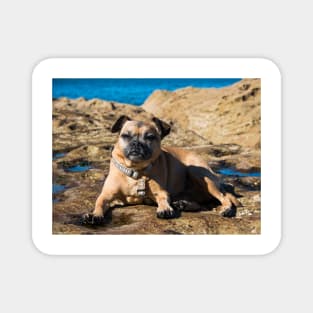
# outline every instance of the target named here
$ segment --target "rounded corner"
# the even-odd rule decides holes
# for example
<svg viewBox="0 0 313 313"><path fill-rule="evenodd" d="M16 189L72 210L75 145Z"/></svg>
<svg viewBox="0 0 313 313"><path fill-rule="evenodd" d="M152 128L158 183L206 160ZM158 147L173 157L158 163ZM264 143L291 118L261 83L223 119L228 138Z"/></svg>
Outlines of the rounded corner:
<svg viewBox="0 0 313 313"><path fill-rule="evenodd" d="M36 76L37 72L40 72L40 70L45 68L49 63L52 63L50 62L56 59L54 58L53 58L47 57L49 58L44 58L35 63L32 69L32 77Z"/></svg>
<svg viewBox="0 0 313 313"><path fill-rule="evenodd" d="M48 252L44 250L46 249L42 249L41 245L37 242L34 236L34 233L31 238L31 241L33 246L37 252L45 256L49 256L54 255Z"/></svg>
<svg viewBox="0 0 313 313"><path fill-rule="evenodd" d="M280 248L282 241L282 234L280 233L279 235L273 243L268 247L270 248L265 251L266 252L261 253L262 256L268 256L274 253Z"/></svg>
<svg viewBox="0 0 313 313"><path fill-rule="evenodd" d="M274 60L268 57L262 57L258 59L262 61L263 64L264 62L266 66L270 68L275 72L276 72L280 79L282 79L282 71L278 62L275 61L277 60Z"/></svg>

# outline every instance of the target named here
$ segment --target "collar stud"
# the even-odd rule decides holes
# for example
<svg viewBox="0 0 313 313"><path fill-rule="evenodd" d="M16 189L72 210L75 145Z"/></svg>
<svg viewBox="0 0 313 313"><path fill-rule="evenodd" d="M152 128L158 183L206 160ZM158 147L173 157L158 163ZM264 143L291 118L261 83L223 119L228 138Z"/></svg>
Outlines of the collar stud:
<svg viewBox="0 0 313 313"><path fill-rule="evenodd" d="M139 174L138 171L133 171L133 172L131 176L133 178L137 180L139 178Z"/></svg>

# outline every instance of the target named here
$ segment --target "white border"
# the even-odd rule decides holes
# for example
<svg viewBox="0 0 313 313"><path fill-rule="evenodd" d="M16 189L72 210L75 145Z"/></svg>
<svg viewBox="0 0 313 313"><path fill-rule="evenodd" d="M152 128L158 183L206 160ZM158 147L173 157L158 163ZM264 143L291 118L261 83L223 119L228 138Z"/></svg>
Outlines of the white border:
<svg viewBox="0 0 313 313"><path fill-rule="evenodd" d="M83 59L79 58L55 58L42 61L34 68L32 80L32 235L35 246L43 253L55 255L210 255L260 255L272 252L279 244L281 236L281 76L278 67L270 60L258 58L118 58ZM261 78L261 128L262 164L261 235L186 235L182 236L158 235L97 235L93 236L73 235L52 235L52 202L51 198L52 182L52 99L52 78L76 78L226 78Z"/></svg>

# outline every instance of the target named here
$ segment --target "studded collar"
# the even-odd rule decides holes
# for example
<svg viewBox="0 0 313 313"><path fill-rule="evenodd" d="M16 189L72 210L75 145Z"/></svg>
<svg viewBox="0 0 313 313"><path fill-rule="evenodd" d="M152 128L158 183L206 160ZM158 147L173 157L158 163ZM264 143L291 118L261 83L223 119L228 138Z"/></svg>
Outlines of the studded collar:
<svg viewBox="0 0 313 313"><path fill-rule="evenodd" d="M120 163L113 157L112 156L112 161L116 168L126 175L136 180L138 180L137 191L138 196L143 197L146 195L146 178L142 177L143 176L142 173L145 173L151 169L152 165L153 164L149 164L149 166L139 171L131 168L126 167Z"/></svg>

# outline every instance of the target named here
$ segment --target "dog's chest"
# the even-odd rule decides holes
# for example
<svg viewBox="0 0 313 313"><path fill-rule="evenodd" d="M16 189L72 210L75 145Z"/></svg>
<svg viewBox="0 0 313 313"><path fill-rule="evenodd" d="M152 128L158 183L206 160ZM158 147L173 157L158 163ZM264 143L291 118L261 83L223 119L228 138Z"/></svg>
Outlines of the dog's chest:
<svg viewBox="0 0 313 313"><path fill-rule="evenodd" d="M126 194L127 196L143 198L148 194L148 189L147 178L145 177L140 178L136 180L132 178L128 177L127 178L127 190Z"/></svg>

